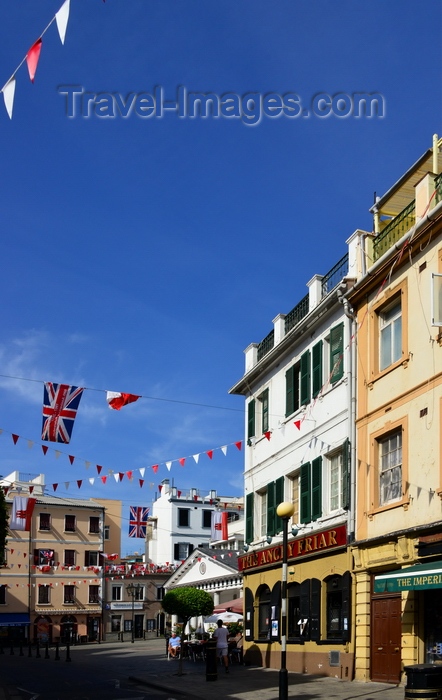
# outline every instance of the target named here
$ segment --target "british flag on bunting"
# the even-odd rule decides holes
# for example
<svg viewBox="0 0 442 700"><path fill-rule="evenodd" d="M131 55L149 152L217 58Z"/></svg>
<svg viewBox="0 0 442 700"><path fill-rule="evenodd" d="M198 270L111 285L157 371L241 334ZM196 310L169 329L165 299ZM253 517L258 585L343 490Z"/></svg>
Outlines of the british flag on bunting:
<svg viewBox="0 0 442 700"><path fill-rule="evenodd" d="M44 387L43 413L42 434L42 440L54 442L69 443L82 394L84 388L49 382L45 382Z"/></svg>
<svg viewBox="0 0 442 700"><path fill-rule="evenodd" d="M146 538L147 519L149 511L149 508L139 507L130 507L129 535L129 537L140 538Z"/></svg>

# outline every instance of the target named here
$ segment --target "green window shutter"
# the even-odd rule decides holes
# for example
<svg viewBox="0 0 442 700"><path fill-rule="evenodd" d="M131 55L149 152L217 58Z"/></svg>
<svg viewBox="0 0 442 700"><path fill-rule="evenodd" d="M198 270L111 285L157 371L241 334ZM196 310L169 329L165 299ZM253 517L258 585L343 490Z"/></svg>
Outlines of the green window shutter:
<svg viewBox="0 0 442 700"><path fill-rule="evenodd" d="M312 352L312 392L313 398L317 397L321 390L323 382L323 365L322 361L323 355L323 344L321 340L313 347Z"/></svg>
<svg viewBox="0 0 442 700"><path fill-rule="evenodd" d="M330 382L334 383L343 377L344 369L343 344L344 330L344 324L342 323L330 330L330 361L331 375Z"/></svg>
<svg viewBox="0 0 442 700"><path fill-rule="evenodd" d="M295 410L295 392L294 387L295 369L293 365L286 373L286 414L285 412L286 417L292 414Z"/></svg>
<svg viewBox="0 0 442 700"><path fill-rule="evenodd" d="M252 542L254 538L254 492L246 495L246 506L245 527L246 543Z"/></svg>
<svg viewBox="0 0 442 700"><path fill-rule="evenodd" d="M312 461L312 471L311 488L312 497L311 499L312 505L311 520L317 520L322 514L322 457L318 457Z"/></svg>
<svg viewBox="0 0 442 700"><path fill-rule="evenodd" d="M348 510L350 506L350 443L347 438L344 442L342 450L342 507Z"/></svg>
<svg viewBox="0 0 442 700"><path fill-rule="evenodd" d="M250 438L255 436L255 401L253 398L248 404L248 421L247 436L250 440Z"/></svg>
<svg viewBox="0 0 442 700"><path fill-rule="evenodd" d="M307 523L311 522L311 498L310 494L311 486L311 475L310 470L311 466L310 463L301 464L300 475L300 523Z"/></svg>
<svg viewBox="0 0 442 700"><path fill-rule="evenodd" d="M275 522L276 512L275 489L275 482L270 482L267 487L267 535L274 536L275 534Z"/></svg>
<svg viewBox="0 0 442 700"><path fill-rule="evenodd" d="M261 394L262 414L262 433L266 433L269 429L269 390L267 389Z"/></svg>
<svg viewBox="0 0 442 700"><path fill-rule="evenodd" d="M311 391L310 387L311 377L311 354L309 350L301 356L300 361L300 371L301 375L300 379L301 393L300 401L301 405L305 405L309 403L311 398Z"/></svg>
<svg viewBox="0 0 442 700"><path fill-rule="evenodd" d="M275 481L275 534L282 531L283 527L283 522L281 518L276 514L276 509L278 505L284 501L284 477L282 476Z"/></svg>

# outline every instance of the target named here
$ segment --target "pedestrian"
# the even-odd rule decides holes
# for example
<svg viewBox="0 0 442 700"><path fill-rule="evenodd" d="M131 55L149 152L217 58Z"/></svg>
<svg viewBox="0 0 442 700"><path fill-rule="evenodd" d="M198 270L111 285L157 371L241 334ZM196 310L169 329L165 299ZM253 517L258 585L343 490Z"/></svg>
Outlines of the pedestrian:
<svg viewBox="0 0 442 700"><path fill-rule="evenodd" d="M218 627L213 634L213 638L215 638L217 643L216 648L217 652L217 656L222 659L225 668L225 672L229 674L228 661L228 639L229 633L227 628L223 627L223 623L220 618L217 622Z"/></svg>

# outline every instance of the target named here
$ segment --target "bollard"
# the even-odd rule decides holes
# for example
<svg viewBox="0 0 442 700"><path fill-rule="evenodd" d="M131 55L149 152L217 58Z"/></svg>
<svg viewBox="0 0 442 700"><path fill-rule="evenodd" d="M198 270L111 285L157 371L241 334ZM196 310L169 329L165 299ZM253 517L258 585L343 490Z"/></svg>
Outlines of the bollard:
<svg viewBox="0 0 442 700"><path fill-rule="evenodd" d="M49 646L48 642L46 642L45 647L45 659L49 659L50 658L49 651Z"/></svg>
<svg viewBox="0 0 442 700"><path fill-rule="evenodd" d="M216 681L218 677L217 676L217 668L216 645L216 639L211 638L207 641L205 646L206 656L206 681Z"/></svg>
<svg viewBox="0 0 442 700"><path fill-rule="evenodd" d="M60 660L59 649L59 643L57 642L55 646L56 646L55 653L55 660Z"/></svg>
<svg viewBox="0 0 442 700"><path fill-rule="evenodd" d="M37 639L36 648L36 658L40 658L40 647L39 642Z"/></svg>
<svg viewBox="0 0 442 700"><path fill-rule="evenodd" d="M66 662L71 662L70 651L70 647L69 643L67 643L66 648Z"/></svg>

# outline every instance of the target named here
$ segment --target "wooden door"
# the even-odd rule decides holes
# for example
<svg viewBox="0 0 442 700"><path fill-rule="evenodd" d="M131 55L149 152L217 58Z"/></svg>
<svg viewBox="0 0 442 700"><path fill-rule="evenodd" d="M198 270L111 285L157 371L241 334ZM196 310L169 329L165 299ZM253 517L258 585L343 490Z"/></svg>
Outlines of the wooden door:
<svg viewBox="0 0 442 700"><path fill-rule="evenodd" d="M399 683L401 674L401 596L385 598L372 598L372 604L371 627L372 631L371 638L371 680L378 682L393 683Z"/></svg>

